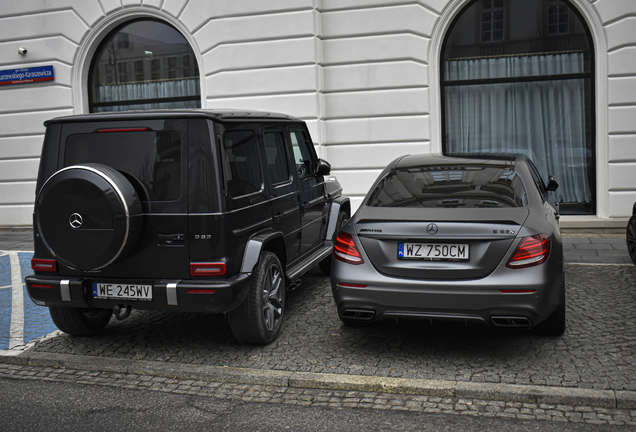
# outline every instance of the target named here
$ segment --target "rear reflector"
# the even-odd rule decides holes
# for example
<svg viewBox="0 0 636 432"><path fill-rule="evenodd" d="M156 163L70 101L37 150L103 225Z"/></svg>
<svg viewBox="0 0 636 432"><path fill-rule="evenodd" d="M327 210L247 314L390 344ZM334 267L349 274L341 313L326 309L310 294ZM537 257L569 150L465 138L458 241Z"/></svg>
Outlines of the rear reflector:
<svg viewBox="0 0 636 432"><path fill-rule="evenodd" d="M46 259L37 259L33 258L31 261L31 266L34 271L47 272L57 272L57 265L56 260Z"/></svg>
<svg viewBox="0 0 636 432"><path fill-rule="evenodd" d="M355 265L361 264L364 262L351 235L345 232L340 232L335 240L334 249L334 254L335 258L343 262Z"/></svg>
<svg viewBox="0 0 636 432"><path fill-rule="evenodd" d="M100 133L125 132L141 132L149 130L146 128L115 128L113 129L98 129L97 132Z"/></svg>
<svg viewBox="0 0 636 432"><path fill-rule="evenodd" d="M215 290L211 289L188 289L185 291L189 294L215 294Z"/></svg>
<svg viewBox="0 0 636 432"><path fill-rule="evenodd" d="M41 288L50 289L54 287L51 285L33 284L32 283L31 288Z"/></svg>
<svg viewBox="0 0 636 432"><path fill-rule="evenodd" d="M505 267L516 269L529 267L541 264L547 260L549 256L551 247L550 237L544 233L523 238Z"/></svg>
<svg viewBox="0 0 636 432"><path fill-rule="evenodd" d="M190 266L191 276L220 276L226 274L226 264L222 262L217 263L191 263Z"/></svg>
<svg viewBox="0 0 636 432"><path fill-rule="evenodd" d="M367 286L368 285L354 284L338 283L337 286L342 287L360 288L366 288Z"/></svg>

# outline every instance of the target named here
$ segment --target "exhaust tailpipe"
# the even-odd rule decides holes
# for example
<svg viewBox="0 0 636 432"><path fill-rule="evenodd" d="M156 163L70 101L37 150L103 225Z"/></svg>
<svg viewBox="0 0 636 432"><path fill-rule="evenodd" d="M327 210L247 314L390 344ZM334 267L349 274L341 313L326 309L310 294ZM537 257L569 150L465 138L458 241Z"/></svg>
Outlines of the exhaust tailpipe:
<svg viewBox="0 0 636 432"><path fill-rule="evenodd" d="M341 317L350 320L368 321L373 319L375 315L375 311L371 310L353 309L346 309L341 312Z"/></svg>
<svg viewBox="0 0 636 432"><path fill-rule="evenodd" d="M498 327L521 328L528 328L532 326L532 322L528 318L524 317L512 316L492 316L491 321L493 325Z"/></svg>

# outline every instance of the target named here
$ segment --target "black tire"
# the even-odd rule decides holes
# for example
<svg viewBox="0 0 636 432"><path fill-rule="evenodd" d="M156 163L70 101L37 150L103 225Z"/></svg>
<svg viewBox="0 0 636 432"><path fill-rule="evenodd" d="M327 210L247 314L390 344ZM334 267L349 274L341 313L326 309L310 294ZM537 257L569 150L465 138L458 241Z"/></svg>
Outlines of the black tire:
<svg viewBox="0 0 636 432"><path fill-rule="evenodd" d="M631 217L627 225L626 240L629 255L634 264L636 264L636 215Z"/></svg>
<svg viewBox="0 0 636 432"><path fill-rule="evenodd" d="M336 228L334 232L333 239L334 244L338 234L342 228L347 222L349 218L348 214L340 210L336 224ZM326 276L330 276L331 270L332 265L333 253L319 262L319 267L322 273Z"/></svg>
<svg viewBox="0 0 636 432"><path fill-rule="evenodd" d="M549 317L534 328L534 333L536 334L548 336L560 336L565 332L566 324L566 309L565 286L565 280L563 275L560 293L560 302L555 311Z"/></svg>
<svg viewBox="0 0 636 432"><path fill-rule="evenodd" d="M234 337L243 344L267 344L273 342L280 334L283 322L285 305L285 279L279 259L273 252L264 251L261 256L253 274L251 283L247 297L240 307L228 314L229 323Z"/></svg>
<svg viewBox="0 0 636 432"><path fill-rule="evenodd" d="M74 336L87 336L97 334L103 330L110 320L112 313L112 309L88 309L72 308L56 307L50 306L49 311L54 324L62 331Z"/></svg>
<svg viewBox="0 0 636 432"><path fill-rule="evenodd" d="M142 208L137 192L129 180L115 169L101 164L86 164L64 168L57 172L47 180L39 192L35 204L35 228L47 249L62 264L71 268L86 271L99 270L124 257L132 250L141 232L142 216Z"/></svg>

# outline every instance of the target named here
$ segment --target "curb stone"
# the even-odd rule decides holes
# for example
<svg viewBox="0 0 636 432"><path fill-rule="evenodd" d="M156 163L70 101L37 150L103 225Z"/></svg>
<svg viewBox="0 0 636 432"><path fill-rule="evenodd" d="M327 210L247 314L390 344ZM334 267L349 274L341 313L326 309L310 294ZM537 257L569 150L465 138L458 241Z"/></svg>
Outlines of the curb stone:
<svg viewBox="0 0 636 432"><path fill-rule="evenodd" d="M169 378L192 379L241 384L264 385L310 389L323 389L464 398L529 403L628 409L636 410L636 391L599 390L545 386L482 383L400 378L296 372L212 366L94 357L65 354L8 351L0 350L0 363L24 366L67 368L97 372L108 372L134 374Z"/></svg>

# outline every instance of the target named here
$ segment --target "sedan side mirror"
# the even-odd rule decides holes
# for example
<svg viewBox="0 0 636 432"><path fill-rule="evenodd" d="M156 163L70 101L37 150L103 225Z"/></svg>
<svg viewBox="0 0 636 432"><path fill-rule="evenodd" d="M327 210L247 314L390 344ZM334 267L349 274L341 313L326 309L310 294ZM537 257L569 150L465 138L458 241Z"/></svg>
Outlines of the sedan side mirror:
<svg viewBox="0 0 636 432"><path fill-rule="evenodd" d="M547 191L554 191L559 187L559 183L557 179L554 175L549 175L548 179L548 183L546 187Z"/></svg>
<svg viewBox="0 0 636 432"><path fill-rule="evenodd" d="M321 159L318 159L318 164L316 174L324 176L330 174L331 169L331 165L327 162Z"/></svg>

